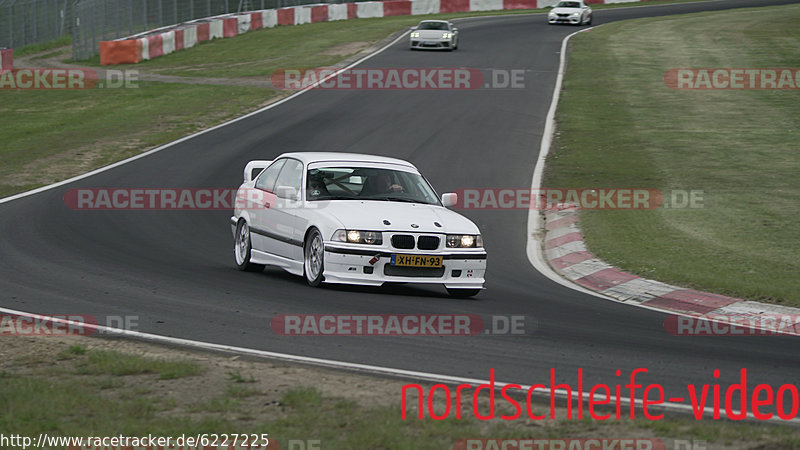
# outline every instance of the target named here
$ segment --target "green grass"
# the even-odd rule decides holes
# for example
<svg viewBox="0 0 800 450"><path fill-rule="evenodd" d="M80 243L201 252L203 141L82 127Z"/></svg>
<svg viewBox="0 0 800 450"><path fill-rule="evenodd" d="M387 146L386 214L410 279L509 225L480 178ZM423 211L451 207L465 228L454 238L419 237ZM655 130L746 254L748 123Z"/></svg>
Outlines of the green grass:
<svg viewBox="0 0 800 450"><path fill-rule="evenodd" d="M158 378L163 380L198 375L202 374L202 368L194 363L185 361L157 359L136 355L124 354L116 351L94 350L87 354L87 358L83 359L77 366L77 373L84 375L105 375L120 376L146 374L158 374Z"/></svg>
<svg viewBox="0 0 800 450"><path fill-rule="evenodd" d="M232 371L228 373L229 380L233 381L236 383L252 383L256 382L255 377L251 374L247 375L243 375L238 371Z"/></svg>
<svg viewBox="0 0 800 450"><path fill-rule="evenodd" d="M646 211L582 211L582 227L590 250L606 261L634 273L685 286L753 300L800 306L797 276L800 271L800 182L796 181L800 166L796 145L800 142L800 91L692 91L668 89L662 77L670 68L776 68L797 66L797 49L800 44L800 5L739 10L637 20L608 24L572 39L563 93L557 115L557 140L549 158L545 182L547 187L621 187L704 190L705 198L703 209L661 209Z"/></svg>
<svg viewBox="0 0 800 450"><path fill-rule="evenodd" d="M42 43L30 44L14 49L14 56L25 56L39 53L61 47L73 45L71 37L67 35L55 40Z"/></svg>

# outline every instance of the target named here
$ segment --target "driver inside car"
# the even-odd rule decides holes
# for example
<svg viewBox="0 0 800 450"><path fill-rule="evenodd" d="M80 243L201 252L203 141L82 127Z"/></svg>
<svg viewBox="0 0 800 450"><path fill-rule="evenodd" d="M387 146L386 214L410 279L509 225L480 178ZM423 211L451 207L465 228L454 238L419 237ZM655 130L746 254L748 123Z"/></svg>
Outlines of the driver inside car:
<svg viewBox="0 0 800 450"><path fill-rule="evenodd" d="M401 193L405 191L400 184L395 183L391 174L383 171L378 171L377 173L368 177L365 184L363 192L367 193L371 195L394 193Z"/></svg>

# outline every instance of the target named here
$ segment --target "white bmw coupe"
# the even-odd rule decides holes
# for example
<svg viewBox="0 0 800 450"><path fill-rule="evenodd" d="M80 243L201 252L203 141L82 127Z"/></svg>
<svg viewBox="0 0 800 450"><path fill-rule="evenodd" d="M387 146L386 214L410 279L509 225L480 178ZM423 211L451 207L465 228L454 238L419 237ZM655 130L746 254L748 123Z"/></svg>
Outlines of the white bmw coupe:
<svg viewBox="0 0 800 450"><path fill-rule="evenodd" d="M239 189L231 226L235 242L234 249L235 260L239 270L260 271L267 265L278 266L291 273L304 276L310 286L319 286L322 282L379 286L387 282L434 283L443 284L451 295L459 297L474 296L483 288L487 257L479 230L473 222L446 207L457 203L457 194L446 193L439 198L428 182L411 163L398 159L360 154L300 152L283 154L273 161L250 161L244 169L244 181Z"/></svg>

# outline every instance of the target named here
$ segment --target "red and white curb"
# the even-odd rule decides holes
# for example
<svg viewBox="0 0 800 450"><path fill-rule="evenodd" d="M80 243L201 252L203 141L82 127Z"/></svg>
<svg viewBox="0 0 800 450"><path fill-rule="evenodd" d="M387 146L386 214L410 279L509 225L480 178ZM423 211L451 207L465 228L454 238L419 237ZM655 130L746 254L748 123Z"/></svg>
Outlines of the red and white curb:
<svg viewBox="0 0 800 450"><path fill-rule="evenodd" d="M625 272L602 261L589 252L579 226L579 210L575 205L563 204L544 212L546 233L544 241L544 250L547 261L557 273L582 287L625 303L634 303L650 308L689 316L712 317L716 321L726 322L723 318L731 318L734 324L755 322L764 315L792 317L800 317L800 309L776 305L760 303L697 290L681 288L657 281L647 279ZM782 333L800 335L796 327L781 328Z"/></svg>

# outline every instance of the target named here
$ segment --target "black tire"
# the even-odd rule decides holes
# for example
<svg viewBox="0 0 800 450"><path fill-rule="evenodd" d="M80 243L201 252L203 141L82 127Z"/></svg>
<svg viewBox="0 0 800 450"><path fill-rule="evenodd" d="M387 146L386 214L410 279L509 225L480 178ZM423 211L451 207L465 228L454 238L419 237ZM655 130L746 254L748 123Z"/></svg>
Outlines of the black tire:
<svg viewBox="0 0 800 450"><path fill-rule="evenodd" d="M453 288L445 288L450 296L457 298L467 298L472 297L478 294L482 289L475 289Z"/></svg>
<svg viewBox="0 0 800 450"><path fill-rule="evenodd" d="M321 234L318 229L312 228L308 234L304 244L304 277L309 285L313 287L317 287L321 285L323 280L324 266L324 246Z"/></svg>
<svg viewBox="0 0 800 450"><path fill-rule="evenodd" d="M244 219L240 219L237 224L235 241L234 246L234 253L236 265L238 270L250 272L259 272L263 270L265 266L261 264L250 263L252 246L250 236L249 227Z"/></svg>
<svg viewBox="0 0 800 450"><path fill-rule="evenodd" d="M591 25L592 23L592 16L590 15L587 22L586 21L586 25Z"/></svg>

